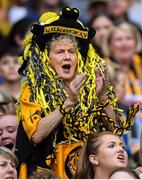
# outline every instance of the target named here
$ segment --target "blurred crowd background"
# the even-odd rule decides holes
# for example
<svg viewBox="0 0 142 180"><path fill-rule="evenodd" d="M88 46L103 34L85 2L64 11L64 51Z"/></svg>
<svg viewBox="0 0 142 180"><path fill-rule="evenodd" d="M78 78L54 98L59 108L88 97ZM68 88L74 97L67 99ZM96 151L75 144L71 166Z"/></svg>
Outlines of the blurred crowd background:
<svg viewBox="0 0 142 180"><path fill-rule="evenodd" d="M18 69L20 65L18 62L18 56L23 53L23 39L30 31L31 24L37 21L42 14L47 11L52 11L59 13L65 5L78 8L80 12L80 20L88 26L96 29L96 35L92 42L97 53L106 60L109 68L110 78L111 83L113 84L114 90L118 98L118 105L123 111L123 115L126 116L129 105L138 102L140 105L140 109L135 119L135 123L131 130L122 137L129 156L129 167L136 167L142 164L142 161L139 155L140 143L140 136L142 129L142 0L0 0L0 144L12 149L14 148L14 145L16 136L17 126L18 126L16 117L15 104L17 101L20 94L20 85L22 78L18 73ZM7 128L11 122L12 130ZM11 140L6 137L6 134L10 135Z"/></svg>

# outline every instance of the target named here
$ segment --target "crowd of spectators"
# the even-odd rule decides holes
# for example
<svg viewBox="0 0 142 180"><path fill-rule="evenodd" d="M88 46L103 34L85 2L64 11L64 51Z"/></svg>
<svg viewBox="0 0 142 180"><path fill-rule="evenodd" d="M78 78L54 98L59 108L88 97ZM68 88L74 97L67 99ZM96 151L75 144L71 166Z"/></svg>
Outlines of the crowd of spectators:
<svg viewBox="0 0 142 180"><path fill-rule="evenodd" d="M122 137L128 156L128 166L131 168L135 168L142 165L142 159L140 156L140 138L142 131L142 13L141 15L142 7L142 0L73 0L1 0L0 3L0 146L4 146L14 152L15 148L16 136L18 124L18 120L16 116L16 104L20 95L20 85L23 77L18 74L18 70L20 66L18 62L18 58L24 51L23 41L26 35L31 33L30 30L32 23L36 22L43 13L47 11L53 11L60 14L61 9L66 5L80 9L80 19L88 26L96 29L96 34L92 41L93 46L95 50L106 62L108 66L110 76L110 80L112 84L118 100L118 107L123 110L123 114L126 118L128 107L134 103L139 103L140 109L136 116L134 125L131 130L125 133ZM6 149L0 149L2 152Z"/></svg>

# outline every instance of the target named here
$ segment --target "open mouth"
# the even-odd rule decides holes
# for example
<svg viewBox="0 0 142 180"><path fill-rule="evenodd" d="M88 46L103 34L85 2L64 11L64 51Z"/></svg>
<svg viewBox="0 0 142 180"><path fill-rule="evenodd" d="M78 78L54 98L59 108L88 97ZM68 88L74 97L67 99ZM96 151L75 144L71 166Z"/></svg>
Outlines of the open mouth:
<svg viewBox="0 0 142 180"><path fill-rule="evenodd" d="M116 158L122 161L125 161L125 159L124 155L120 155Z"/></svg>
<svg viewBox="0 0 142 180"><path fill-rule="evenodd" d="M12 176L8 177L4 179L16 179Z"/></svg>
<svg viewBox="0 0 142 180"><path fill-rule="evenodd" d="M69 64L64 64L62 67L62 68L65 72L69 72L69 71L71 67L71 65Z"/></svg>
<svg viewBox="0 0 142 180"><path fill-rule="evenodd" d="M9 143L5 143L3 146L11 150L13 149L14 145L12 142L7 142Z"/></svg>

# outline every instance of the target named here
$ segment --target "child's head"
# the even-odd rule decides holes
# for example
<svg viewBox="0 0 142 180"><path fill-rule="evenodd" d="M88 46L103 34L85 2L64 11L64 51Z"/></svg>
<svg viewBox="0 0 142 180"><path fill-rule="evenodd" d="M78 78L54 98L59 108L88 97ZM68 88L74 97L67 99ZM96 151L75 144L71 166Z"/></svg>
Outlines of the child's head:
<svg viewBox="0 0 142 180"><path fill-rule="evenodd" d="M20 66L18 62L18 57L20 54L18 49L11 47L3 47L3 49L1 49L0 54L0 75L4 80L4 81L8 82L12 82L19 81L20 79L20 75L18 74L18 70Z"/></svg>

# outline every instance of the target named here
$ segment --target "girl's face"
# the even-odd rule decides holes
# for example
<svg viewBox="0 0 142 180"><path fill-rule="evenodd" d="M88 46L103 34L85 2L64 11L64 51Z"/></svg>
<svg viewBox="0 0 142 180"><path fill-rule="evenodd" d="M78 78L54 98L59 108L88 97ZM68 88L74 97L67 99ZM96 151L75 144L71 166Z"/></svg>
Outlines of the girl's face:
<svg viewBox="0 0 142 180"><path fill-rule="evenodd" d="M68 39L63 39L59 40L52 42L50 49L49 56L51 63L52 66L57 73L64 81L69 82L72 80L75 74L77 66L77 53L75 47L75 45L72 40Z"/></svg>
<svg viewBox="0 0 142 180"><path fill-rule="evenodd" d="M15 164L10 158L2 156L1 154L0 156L0 179L17 179L17 173Z"/></svg>
<svg viewBox="0 0 142 180"><path fill-rule="evenodd" d="M129 64L132 58L132 57L136 50L136 42L135 38L133 34L127 31L121 29L117 29L112 35L109 46L110 51L110 55L115 58L118 62L118 63L123 64Z"/></svg>
<svg viewBox="0 0 142 180"><path fill-rule="evenodd" d="M121 140L117 136L113 135L108 135L108 134L101 137L100 138L100 147L98 148L98 152L96 153L95 158L97 162L98 165L94 168L97 170L97 168L98 168L103 171L112 172L117 168L120 167L125 167L127 166L128 158L126 151L124 149L124 145Z"/></svg>
<svg viewBox="0 0 142 180"><path fill-rule="evenodd" d="M16 82L14 81L20 80L20 75L18 73L18 69L20 68L20 64L18 62L18 57L16 56L7 55L3 56L0 60L0 74L4 79L5 80L11 82Z"/></svg>
<svg viewBox="0 0 142 180"><path fill-rule="evenodd" d="M94 41L97 45L101 47L105 36L112 25L112 24L111 20L106 16L102 15L98 17L97 17L92 24L92 27L96 29L96 34L93 40L94 40Z"/></svg>
<svg viewBox="0 0 142 180"><path fill-rule="evenodd" d="M18 125L18 121L16 116L14 115L3 115L5 116L1 117L0 122L0 146L3 146L8 148L14 152L15 148L16 138Z"/></svg>

